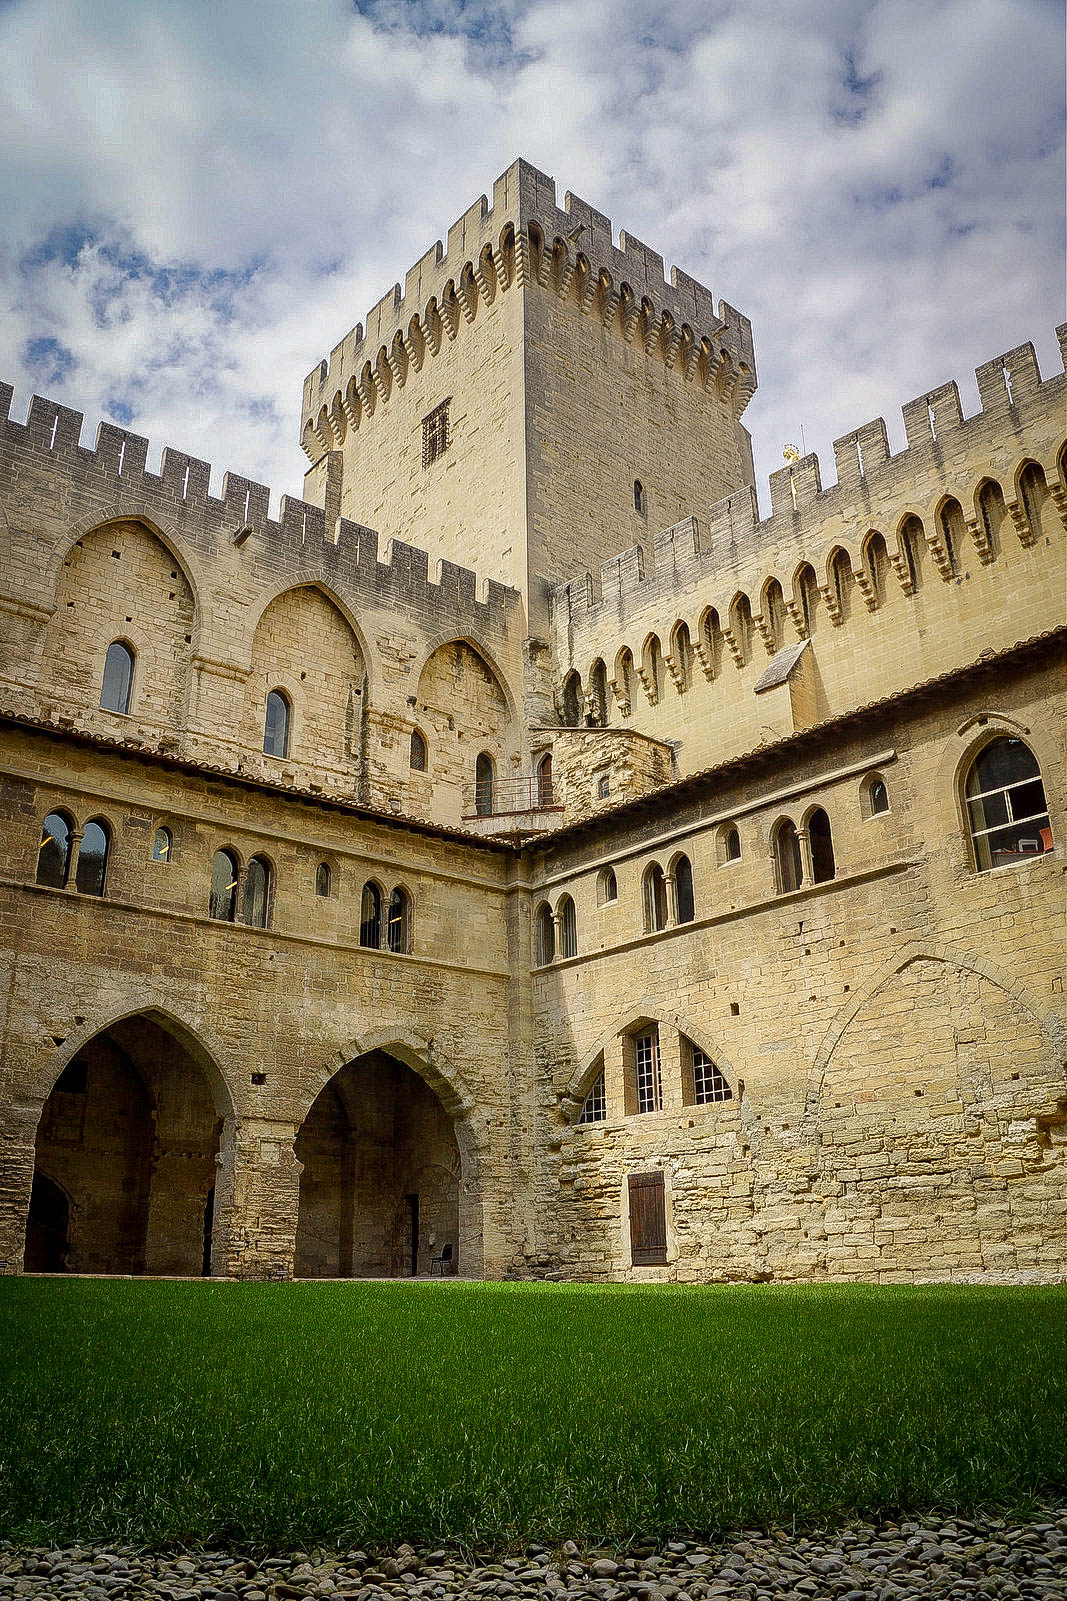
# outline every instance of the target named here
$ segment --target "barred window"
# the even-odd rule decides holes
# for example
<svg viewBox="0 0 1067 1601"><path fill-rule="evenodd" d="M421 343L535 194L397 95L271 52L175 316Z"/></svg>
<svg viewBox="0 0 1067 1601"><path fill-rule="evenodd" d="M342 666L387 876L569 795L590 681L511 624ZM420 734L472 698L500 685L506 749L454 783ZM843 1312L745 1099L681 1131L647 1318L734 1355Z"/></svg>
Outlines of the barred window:
<svg viewBox="0 0 1067 1601"><path fill-rule="evenodd" d="M695 1104L705 1104L730 1100L733 1094L731 1087L711 1059L697 1046L692 1047Z"/></svg>
<svg viewBox="0 0 1067 1601"><path fill-rule="evenodd" d="M591 1086L581 1109L577 1122L582 1125L606 1120L606 1101L605 1074L603 1066Z"/></svg>
<svg viewBox="0 0 1067 1601"><path fill-rule="evenodd" d="M440 404L422 420L422 467L427 468L446 452L450 445L449 416L450 397Z"/></svg>
<svg viewBox="0 0 1067 1601"><path fill-rule="evenodd" d="M654 1112L659 1110L662 1104L662 1091L658 1032L652 1031L636 1037L635 1052L637 1107L639 1113Z"/></svg>

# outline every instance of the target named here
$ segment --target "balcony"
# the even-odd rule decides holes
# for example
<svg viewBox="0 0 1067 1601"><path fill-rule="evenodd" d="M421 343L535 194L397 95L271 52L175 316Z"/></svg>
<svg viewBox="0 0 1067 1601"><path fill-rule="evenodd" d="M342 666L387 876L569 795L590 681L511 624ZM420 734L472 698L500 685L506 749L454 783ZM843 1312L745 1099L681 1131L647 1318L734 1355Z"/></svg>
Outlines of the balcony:
<svg viewBox="0 0 1067 1601"><path fill-rule="evenodd" d="M490 782L470 785L464 796L463 828L487 838L505 838L518 842L557 827L563 821L564 807L556 802L551 781L544 775L526 775L512 778L498 778Z"/></svg>

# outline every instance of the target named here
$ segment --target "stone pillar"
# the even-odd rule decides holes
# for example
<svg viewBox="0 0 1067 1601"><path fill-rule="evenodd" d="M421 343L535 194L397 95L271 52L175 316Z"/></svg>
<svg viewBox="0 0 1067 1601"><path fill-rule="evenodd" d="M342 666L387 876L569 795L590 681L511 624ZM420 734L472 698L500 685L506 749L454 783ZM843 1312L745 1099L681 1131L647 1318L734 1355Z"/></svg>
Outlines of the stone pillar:
<svg viewBox="0 0 1067 1601"><path fill-rule="evenodd" d="M676 876L672 871L665 874L666 918L665 927L672 928L678 926L677 905L677 895Z"/></svg>
<svg viewBox="0 0 1067 1601"><path fill-rule="evenodd" d="M224 1133L216 1191L212 1257L213 1274L246 1279L283 1279L293 1277L301 1168L293 1148L298 1129L294 1123L265 1119L248 1119L237 1123L231 1135Z"/></svg>
<svg viewBox="0 0 1067 1601"><path fill-rule="evenodd" d="M798 835L802 866L802 883L807 886L814 882L813 866L809 831L806 827L798 830Z"/></svg>
<svg viewBox="0 0 1067 1601"><path fill-rule="evenodd" d="M26 1231L35 1162L34 1129L9 1130L0 1144L0 1274L22 1272Z"/></svg>

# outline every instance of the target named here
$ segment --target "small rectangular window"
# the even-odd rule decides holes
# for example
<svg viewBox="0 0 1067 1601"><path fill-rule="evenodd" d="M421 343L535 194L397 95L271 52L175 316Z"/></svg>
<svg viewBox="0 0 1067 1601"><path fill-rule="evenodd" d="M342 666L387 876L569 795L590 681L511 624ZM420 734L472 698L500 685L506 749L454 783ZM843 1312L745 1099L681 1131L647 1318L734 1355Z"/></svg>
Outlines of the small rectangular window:
<svg viewBox="0 0 1067 1601"><path fill-rule="evenodd" d="M440 404L422 420L422 465L425 469L444 454L450 445L449 416L450 397Z"/></svg>
<svg viewBox="0 0 1067 1601"><path fill-rule="evenodd" d="M628 1190L632 1265L657 1265L667 1262L667 1249L664 1176L662 1171L628 1175Z"/></svg>

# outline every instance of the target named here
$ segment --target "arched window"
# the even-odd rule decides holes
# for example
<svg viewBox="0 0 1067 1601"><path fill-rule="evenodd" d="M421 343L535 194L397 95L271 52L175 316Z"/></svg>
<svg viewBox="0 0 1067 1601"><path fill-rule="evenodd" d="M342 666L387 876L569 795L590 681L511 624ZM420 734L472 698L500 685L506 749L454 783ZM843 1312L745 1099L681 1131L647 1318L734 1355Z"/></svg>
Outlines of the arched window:
<svg viewBox="0 0 1067 1601"><path fill-rule="evenodd" d="M810 563L804 563L798 568L794 581L794 590L796 601L800 608L806 632L809 636L815 632L821 598L816 573Z"/></svg>
<svg viewBox="0 0 1067 1601"><path fill-rule="evenodd" d="M110 829L103 820L94 820L86 823L79 850L76 871L76 889L83 894L98 896L103 896L110 840Z"/></svg>
<svg viewBox="0 0 1067 1601"><path fill-rule="evenodd" d="M676 624L671 641L671 653L674 666L675 681L680 694L684 692L691 686L693 651L688 625L682 621Z"/></svg>
<svg viewBox="0 0 1067 1601"><path fill-rule="evenodd" d="M71 819L61 811L48 814L44 821L37 860L36 883L60 889L66 887L69 871L71 846L70 835L73 825Z"/></svg>
<svg viewBox="0 0 1067 1601"><path fill-rule="evenodd" d="M841 617L847 619L851 613L852 594L854 578L850 556L846 550L838 549L834 554L831 565L831 573L834 590Z"/></svg>
<svg viewBox="0 0 1067 1601"><path fill-rule="evenodd" d="M827 813L821 808L817 808L810 815L808 821L808 832L812 865L812 877L814 883L828 882L835 877L835 864L830 823Z"/></svg>
<svg viewBox="0 0 1067 1601"><path fill-rule="evenodd" d="M377 949L381 947L382 921L382 895L377 885L372 881L367 881L363 888L361 900L361 912L359 942L362 947Z"/></svg>
<svg viewBox="0 0 1067 1601"><path fill-rule="evenodd" d="M794 824L786 818L778 827L775 836L775 858L777 870L779 893L788 893L800 888L803 881L803 868L799 837Z"/></svg>
<svg viewBox="0 0 1067 1601"><path fill-rule="evenodd" d="M958 563L966 535L966 527L962 507L956 499L950 497L942 505L939 512L939 521L951 576L956 577L959 571Z"/></svg>
<svg viewBox="0 0 1067 1601"><path fill-rule="evenodd" d="M710 667L711 677L717 677L721 671L723 638L718 612L713 607L707 609L701 616L699 627L705 655L705 668Z"/></svg>
<svg viewBox="0 0 1067 1601"><path fill-rule="evenodd" d="M483 752L477 757L475 779L475 811L478 816L492 816L494 809L494 765L490 756Z"/></svg>
<svg viewBox="0 0 1067 1601"><path fill-rule="evenodd" d="M733 1098L733 1092L728 1082L714 1062L702 1049L683 1037L683 1065L688 1052L692 1071L692 1103L700 1105L726 1101Z"/></svg>
<svg viewBox="0 0 1067 1601"><path fill-rule="evenodd" d="M751 606L747 595L742 593L735 597L730 610L730 625L742 664L747 664L751 658L752 636L752 619Z"/></svg>
<svg viewBox="0 0 1067 1601"><path fill-rule="evenodd" d="M646 931L652 932L661 930L666 927L667 917L667 902L665 878L662 868L656 863L652 863L646 870L643 882L644 914Z"/></svg>
<svg viewBox="0 0 1067 1601"><path fill-rule="evenodd" d="M569 895L564 895L558 903L557 912L559 927L559 954L564 959L576 956L578 951L576 916L575 904Z"/></svg>
<svg viewBox="0 0 1067 1601"><path fill-rule="evenodd" d="M271 871L269 863L263 857L253 856L248 862L244 882L242 908L242 920L250 926L265 928L268 922L271 881Z"/></svg>
<svg viewBox="0 0 1067 1601"><path fill-rule="evenodd" d="M404 889L398 886L393 889L390 897L387 915L387 948L393 953L406 953L410 951L410 897Z"/></svg>
<svg viewBox="0 0 1067 1601"><path fill-rule="evenodd" d="M152 861L166 863L170 861L173 840L170 829L165 826L160 826L154 836L152 850Z"/></svg>
<svg viewBox="0 0 1067 1601"><path fill-rule="evenodd" d="M600 870L597 880L597 899L598 905L604 905L616 901L618 895L616 874L613 868L605 867Z"/></svg>
<svg viewBox="0 0 1067 1601"><path fill-rule="evenodd" d="M635 480L633 486L633 498L634 510L641 515L645 515L647 508L647 496L643 485L640 480Z"/></svg>
<svg viewBox="0 0 1067 1601"><path fill-rule="evenodd" d="M692 868L690 860L684 853L676 858L674 865L675 897L678 924L694 921L695 912L694 889Z"/></svg>
<svg viewBox="0 0 1067 1601"><path fill-rule="evenodd" d="M977 507L989 546L990 553L995 559L1000 553L1002 544L1001 533L1007 511L1001 486L995 480L984 480L977 492Z"/></svg>
<svg viewBox="0 0 1067 1601"><path fill-rule="evenodd" d="M1053 850L1053 836L1040 769L1030 749L1021 739L1002 737L985 746L970 766L965 782L965 794L976 868L982 871L1032 858Z"/></svg>
<svg viewBox="0 0 1067 1601"><path fill-rule="evenodd" d="M320 862L316 870L315 883L315 892L317 897L327 897L331 894L332 882L332 871L328 862Z"/></svg>
<svg viewBox="0 0 1067 1601"><path fill-rule="evenodd" d="M764 622L772 638L773 649L777 651L783 646L785 634L785 618L784 597L781 585L777 579L772 579L766 586L763 601L763 612Z"/></svg>
<svg viewBox="0 0 1067 1601"><path fill-rule="evenodd" d="M633 656L629 647L625 647L617 654L615 670L615 687L616 701L623 715L629 715L631 707L633 682Z"/></svg>
<svg viewBox="0 0 1067 1601"><path fill-rule="evenodd" d="M537 766L537 804L539 808L551 807L553 803L553 791L552 752L546 752L540 759Z"/></svg>
<svg viewBox="0 0 1067 1601"><path fill-rule="evenodd" d="M555 958L555 926L551 908L545 903L539 907L536 916L535 939L535 961L538 966L549 965Z"/></svg>
<svg viewBox="0 0 1067 1601"><path fill-rule="evenodd" d="M236 858L230 850L222 849L215 853L212 867L209 906L209 916L215 920L234 921L236 913L236 898L238 878L238 866Z"/></svg>
<svg viewBox="0 0 1067 1601"><path fill-rule="evenodd" d="M581 720L582 696L581 676L575 671L571 671L565 678L562 690L562 714L564 724L569 727L577 727Z"/></svg>
<svg viewBox="0 0 1067 1601"><path fill-rule="evenodd" d="M410 736L409 749L409 767L412 772L424 772L427 768L427 746L425 738L418 729L412 729Z"/></svg>
<svg viewBox="0 0 1067 1601"><path fill-rule="evenodd" d="M730 824L725 830L722 836L722 844L723 858L726 863L741 859L741 845L739 832L736 826Z"/></svg>
<svg viewBox="0 0 1067 1601"><path fill-rule="evenodd" d="M1028 462L1019 477L1019 494L1034 540L1038 539L1042 532L1042 515L1045 503L1048 498L1048 488L1044 472L1037 463Z"/></svg>
<svg viewBox="0 0 1067 1601"><path fill-rule="evenodd" d="M128 644L122 641L114 641L109 645L106 653L100 700L101 709L128 715L131 696L134 659L134 652Z"/></svg>
<svg viewBox="0 0 1067 1601"><path fill-rule="evenodd" d="M602 659L596 659L590 671L589 683L593 699L597 726L606 726L608 721L607 677L605 664Z"/></svg>
<svg viewBox="0 0 1067 1601"><path fill-rule="evenodd" d="M664 672L661 645L658 635L652 634L647 641L644 650L644 669L654 700L658 702L662 697Z"/></svg>
<svg viewBox="0 0 1067 1601"><path fill-rule="evenodd" d="M889 570L888 552L884 536L878 531L872 531L868 536L863 548L863 558L869 581L873 591L876 605L883 605L887 596L887 581Z"/></svg>
<svg viewBox="0 0 1067 1601"><path fill-rule="evenodd" d="M918 589L923 583L923 563L927 548L925 530L920 519L913 515L906 518L901 527L899 534L899 546L905 560L913 588Z"/></svg>
<svg viewBox="0 0 1067 1601"><path fill-rule="evenodd" d="M866 817L873 816L888 812L890 808L887 785L881 775L875 774L866 778L861 789L861 809Z"/></svg>
<svg viewBox="0 0 1067 1601"><path fill-rule="evenodd" d="M288 699L281 691L271 690L267 695L263 746L264 753L277 757L286 757L289 752L290 724L290 705Z"/></svg>
<svg viewBox="0 0 1067 1601"><path fill-rule="evenodd" d="M602 1121L606 1119L606 1096L605 1073L602 1061L599 1071L588 1091L576 1122L581 1125Z"/></svg>

